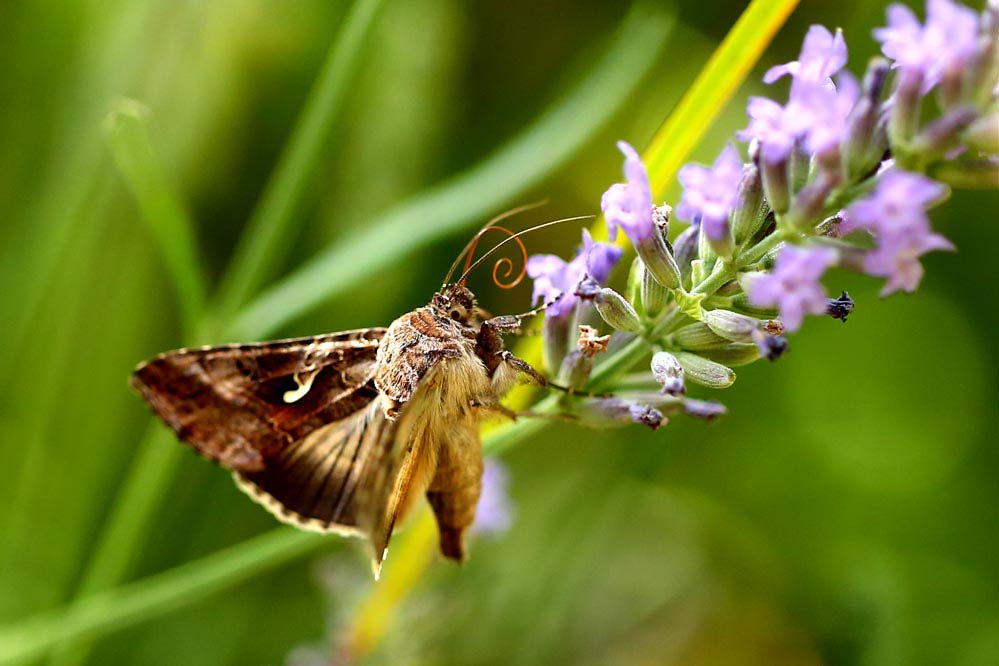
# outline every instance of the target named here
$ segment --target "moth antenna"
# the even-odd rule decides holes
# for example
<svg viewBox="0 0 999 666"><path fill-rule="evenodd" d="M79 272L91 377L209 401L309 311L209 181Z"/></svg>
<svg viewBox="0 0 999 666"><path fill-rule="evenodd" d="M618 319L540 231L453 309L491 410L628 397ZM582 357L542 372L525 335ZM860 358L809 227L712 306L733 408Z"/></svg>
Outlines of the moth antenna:
<svg viewBox="0 0 999 666"><path fill-rule="evenodd" d="M515 240L521 253L522 270L511 282L502 282L498 273L502 268L505 272L503 277L509 277L513 269L514 263L510 258L503 257L496 261L493 267L492 276L495 285L503 289L511 289L520 283L526 275L527 250L522 240L516 237L515 233L504 227L494 224L481 229L471 241L464 268L464 272L458 283L464 287L478 241L488 232L494 230L507 234L508 238L503 241ZM490 250L484 257L493 252Z"/></svg>
<svg viewBox="0 0 999 666"><path fill-rule="evenodd" d="M499 214L493 218L488 222L471 238L458 255L451 266L442 284L442 288L448 285L450 280L461 261L472 248L477 245L480 237L486 230L499 222L519 214L542 206L548 203L548 199L543 199L538 201L519 206Z"/></svg>
<svg viewBox="0 0 999 666"><path fill-rule="evenodd" d="M534 226L515 233L501 227L493 226L482 230L477 236L482 234L490 229L498 229L510 234L507 238L499 242L473 263L471 263L472 257L469 253L464 271L458 280L459 284L463 285L471 272L502 247L508 243L515 242L519 245L524 261L524 265L520 273L512 283L500 283L498 279L498 273L502 265L506 267L506 276L512 271L513 261L505 257L495 263L493 270L493 279L500 288L508 289L517 285L526 274L527 252L523 242L519 240L521 236L536 231L561 224L590 219L594 219L595 215L585 215L559 219Z"/></svg>

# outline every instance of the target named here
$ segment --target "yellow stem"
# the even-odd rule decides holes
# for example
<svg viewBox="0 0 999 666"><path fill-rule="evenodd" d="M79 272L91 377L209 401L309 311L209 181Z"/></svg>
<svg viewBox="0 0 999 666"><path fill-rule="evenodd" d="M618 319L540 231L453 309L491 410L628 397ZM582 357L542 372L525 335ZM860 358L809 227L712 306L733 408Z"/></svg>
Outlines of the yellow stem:
<svg viewBox="0 0 999 666"><path fill-rule="evenodd" d="M417 584L422 575L433 560L437 544L437 532L433 514L425 505L408 527L397 536L393 544L382 575L373 585L369 594L362 602L356 613L354 622L344 639L344 646L347 654L356 659L370 652L379 644L391 625L396 609L400 602Z"/></svg>

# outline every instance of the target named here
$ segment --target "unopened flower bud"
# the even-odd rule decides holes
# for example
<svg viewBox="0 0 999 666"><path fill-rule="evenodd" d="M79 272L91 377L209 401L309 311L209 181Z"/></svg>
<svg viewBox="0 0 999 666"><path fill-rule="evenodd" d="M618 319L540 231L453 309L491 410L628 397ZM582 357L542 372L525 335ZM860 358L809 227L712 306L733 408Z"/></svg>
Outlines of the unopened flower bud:
<svg viewBox="0 0 999 666"><path fill-rule="evenodd" d="M764 203L762 179L758 168L754 163L749 163L744 166L741 180L739 186L739 198L740 204L733 212L731 217L732 231L735 243L741 245L753 237L765 222L769 207Z"/></svg>
<svg viewBox="0 0 999 666"><path fill-rule="evenodd" d="M616 330L632 333L639 333L642 329L641 320L632 305L622 296L612 289L600 287L594 280L587 278L577 287L576 295L585 300L592 300L601 316L607 324Z"/></svg>
<svg viewBox="0 0 999 666"><path fill-rule="evenodd" d="M964 141L976 149L989 153L999 153L999 108L974 121L965 132Z"/></svg>
<svg viewBox="0 0 999 666"><path fill-rule="evenodd" d="M610 427L636 423L647 426L654 430L666 424L667 420L659 410L646 405L638 405L616 396L607 397L589 398L579 402L576 413L581 423L595 427Z"/></svg>
<svg viewBox="0 0 999 666"><path fill-rule="evenodd" d="M730 341L720 336L716 333L703 322L695 322L679 328L672 335L672 342L677 346L683 349L694 351L722 347Z"/></svg>
<svg viewBox="0 0 999 666"><path fill-rule="evenodd" d="M999 80L999 58L996 53L999 49L999 3L992 0L982 14L975 55L972 63L965 77L962 98L966 101L981 107L986 105L994 96Z"/></svg>
<svg viewBox="0 0 999 666"><path fill-rule="evenodd" d="M577 391L584 391L588 383L593 364L593 358L584 354L577 350L573 350L566 355L558 375L559 382Z"/></svg>
<svg viewBox="0 0 999 666"><path fill-rule="evenodd" d="M652 407L645 405L634 405L630 407L629 412L633 422L647 427L654 431L664 425L666 420L663 414L658 410Z"/></svg>
<svg viewBox="0 0 999 666"><path fill-rule="evenodd" d="M714 401L705 401L690 399L686 399L683 403L683 410L686 415L708 421L711 421L727 412L727 408L721 403Z"/></svg>
<svg viewBox="0 0 999 666"><path fill-rule="evenodd" d="M770 361L775 361L787 350L788 346L787 339L782 335L775 335L761 329L754 332L753 339L758 351L759 355Z"/></svg>
<svg viewBox="0 0 999 666"><path fill-rule="evenodd" d="M787 211L790 201L790 184L788 176L788 158L773 160L762 158L759 164L765 196L770 206L779 216Z"/></svg>
<svg viewBox="0 0 999 666"><path fill-rule="evenodd" d="M733 297L730 306L734 310L747 315L759 318L772 318L778 316L779 310L775 307L758 306L750 302L748 297L744 292Z"/></svg>
<svg viewBox="0 0 999 666"><path fill-rule="evenodd" d="M669 289L676 289L680 284L680 274L671 249L661 233L657 232L642 240L636 247L636 252L644 263L646 268L661 285ZM658 224L658 229L662 229L668 222L670 207L662 206L656 209L655 216L661 220Z"/></svg>
<svg viewBox="0 0 999 666"><path fill-rule="evenodd" d="M718 335L734 342L750 342L754 331L760 328L760 322L750 317L727 310L718 309L703 312L702 321Z"/></svg>
<svg viewBox="0 0 999 666"><path fill-rule="evenodd" d="M713 266L718 256L714 248L705 231L703 224L699 225L700 232L698 238L698 256L703 265L707 268Z"/></svg>
<svg viewBox="0 0 999 666"><path fill-rule="evenodd" d="M713 361L729 368L746 365L760 359L760 350L755 344L749 343L740 343L730 342L723 346L698 352L701 355L708 360Z"/></svg>
<svg viewBox="0 0 999 666"><path fill-rule="evenodd" d="M728 367L695 354L687 352L676 352L674 355L680 363L684 370L686 378L698 384L711 388L726 388L734 383L736 377L735 372Z"/></svg>
<svg viewBox="0 0 999 666"><path fill-rule="evenodd" d="M552 372L558 371L569 348L571 325L570 317L545 317L543 325L543 353L545 366Z"/></svg>
<svg viewBox="0 0 999 666"><path fill-rule="evenodd" d="M638 257L632 261L629 271L626 291L628 300L638 312L644 313L645 309L641 299L641 292L643 280L646 272L643 263Z"/></svg>
<svg viewBox="0 0 999 666"><path fill-rule="evenodd" d="M923 81L923 74L917 68L901 68L892 97L893 101L888 129L891 145L896 146L906 146L911 140L919 126L919 121L921 98L921 88Z"/></svg>
<svg viewBox="0 0 999 666"><path fill-rule="evenodd" d="M801 231L806 231L814 227L825 208L825 201L839 180L839 172L822 171L817 178L801 189L795 196L785 219L791 227Z"/></svg>
<svg viewBox="0 0 999 666"><path fill-rule="evenodd" d="M812 156L805 146L804 141L798 139L794 144L789 156L788 163L789 192L791 196L802 188L808 180L811 169Z"/></svg>
<svg viewBox="0 0 999 666"><path fill-rule="evenodd" d="M879 163L887 146L887 137L881 119L881 100L884 84L890 68L888 61L883 58L873 58L864 76L861 95L849 116L847 133L843 146L843 160L847 174L851 181L864 177Z"/></svg>
<svg viewBox="0 0 999 666"><path fill-rule="evenodd" d="M708 270L703 260L698 258L691 262L691 282L695 285L701 283L707 278Z"/></svg>
<svg viewBox="0 0 999 666"><path fill-rule="evenodd" d="M954 188L963 189L994 189L999 188L999 159L991 156L979 159L965 159L949 161L938 164L931 172L931 176L935 179L941 181Z"/></svg>
<svg viewBox="0 0 999 666"><path fill-rule="evenodd" d="M683 281L688 283L691 273L691 262L697 258L697 252L699 233L699 225L694 224L684 230L676 239L673 245L674 251L674 258Z"/></svg>
<svg viewBox="0 0 999 666"><path fill-rule="evenodd" d="M961 106L953 109L945 115L929 124L915 139L912 146L913 151L932 157L941 157L959 145L959 140L962 134L978 116L978 111L972 106Z"/></svg>
<svg viewBox="0 0 999 666"><path fill-rule="evenodd" d="M653 377L661 386L664 393L675 396L683 394L686 390L684 382L684 370L675 356L669 352L660 351L653 355L651 362L651 369Z"/></svg>
<svg viewBox="0 0 999 666"><path fill-rule="evenodd" d="M854 302L846 291L842 291L841 295L835 299L828 299L828 303L826 311L828 315L845 323L849 315L853 310L855 306Z"/></svg>
<svg viewBox="0 0 999 666"><path fill-rule="evenodd" d="M645 313L650 318L655 319L662 313L669 301L670 293L659 281L652 277L648 270L639 262L642 267L641 271L640 300Z"/></svg>

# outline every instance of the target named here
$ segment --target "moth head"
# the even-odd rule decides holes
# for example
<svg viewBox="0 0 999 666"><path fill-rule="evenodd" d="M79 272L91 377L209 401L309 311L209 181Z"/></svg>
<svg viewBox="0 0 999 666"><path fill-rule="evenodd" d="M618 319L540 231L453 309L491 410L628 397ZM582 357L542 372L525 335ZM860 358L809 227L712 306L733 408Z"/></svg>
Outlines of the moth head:
<svg viewBox="0 0 999 666"><path fill-rule="evenodd" d="M476 310L475 297L469 289L459 284L451 284L435 294L431 302L431 307L440 315L466 325L471 321Z"/></svg>

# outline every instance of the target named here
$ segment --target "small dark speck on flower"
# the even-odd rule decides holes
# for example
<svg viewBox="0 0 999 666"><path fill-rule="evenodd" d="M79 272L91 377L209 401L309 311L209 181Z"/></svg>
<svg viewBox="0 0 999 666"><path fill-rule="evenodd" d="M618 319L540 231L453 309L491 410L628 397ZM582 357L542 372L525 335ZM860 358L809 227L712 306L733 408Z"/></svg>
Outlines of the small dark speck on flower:
<svg viewBox="0 0 999 666"><path fill-rule="evenodd" d="M855 306L854 302L846 291L843 291L839 297L835 299L829 299L827 308L827 312L832 318L837 319L845 323L848 317L853 310Z"/></svg>

